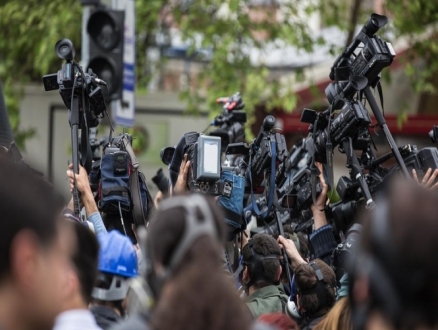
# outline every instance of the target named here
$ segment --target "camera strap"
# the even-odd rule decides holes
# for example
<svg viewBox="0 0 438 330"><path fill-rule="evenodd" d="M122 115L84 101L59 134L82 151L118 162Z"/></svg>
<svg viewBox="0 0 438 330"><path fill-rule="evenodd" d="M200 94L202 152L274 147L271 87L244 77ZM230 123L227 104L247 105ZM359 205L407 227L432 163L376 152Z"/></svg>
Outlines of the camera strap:
<svg viewBox="0 0 438 330"><path fill-rule="evenodd" d="M319 170L316 166L315 161L315 151L316 145L315 147L315 142L312 143L314 144L313 146L311 154L310 170L311 172L311 184L312 196L313 204L316 205L316 179L319 174ZM317 128L318 120L319 117L317 116L313 125L313 142L316 133Z"/></svg>
<svg viewBox="0 0 438 330"><path fill-rule="evenodd" d="M132 213L134 222L136 226L145 225L146 217L144 213L143 203L141 197L141 193L139 177L138 168L139 170L139 165L138 161L127 136L123 135L121 141L126 151L129 155L131 160L131 166L132 170L130 174L130 183L131 195L133 206Z"/></svg>
<svg viewBox="0 0 438 330"><path fill-rule="evenodd" d="M276 150L276 141L270 141L271 151L271 162L270 181L269 188L268 207L267 211L263 213L260 211L257 205L254 194L253 189L251 189L251 193L252 211L258 216L265 218L270 212L273 204L275 188L275 177L276 159L277 155ZM251 188L252 186L252 180L251 169L249 173Z"/></svg>

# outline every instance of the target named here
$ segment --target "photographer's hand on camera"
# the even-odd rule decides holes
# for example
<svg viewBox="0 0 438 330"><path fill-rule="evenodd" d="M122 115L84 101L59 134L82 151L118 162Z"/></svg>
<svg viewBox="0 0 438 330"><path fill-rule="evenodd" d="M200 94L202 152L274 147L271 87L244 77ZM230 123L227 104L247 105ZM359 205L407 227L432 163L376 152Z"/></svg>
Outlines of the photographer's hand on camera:
<svg viewBox="0 0 438 330"><path fill-rule="evenodd" d="M321 163L315 163L320 172L319 178L322 191L316 200L316 204L311 205L311 209L314 220L314 232L310 236L310 241L313 247L315 254L315 258L321 259L328 264L330 264L331 255L337 244L333 232L333 228L328 222L324 211L327 200L328 186L325 181L323 173L323 168Z"/></svg>
<svg viewBox="0 0 438 330"><path fill-rule="evenodd" d="M187 153L186 155L185 153L183 161L181 163L180 169L176 183L173 189L175 193L183 193L189 191L189 189L187 185L188 175L190 168L191 163L188 159Z"/></svg>
<svg viewBox="0 0 438 330"><path fill-rule="evenodd" d="M76 183L76 187L81 194L80 198L82 203L85 208L87 217L89 221L93 224L94 228L96 234L102 233L106 233L107 231L104 224L95 201L89 182L87 173L85 169L81 166L79 166L79 174L75 174L73 171L73 166L74 165L70 164L67 173L70 183L70 189L72 193Z"/></svg>
<svg viewBox="0 0 438 330"><path fill-rule="evenodd" d="M287 255L290 260L292 269L295 269L297 266L306 262L301 256L298 251L293 241L285 238L284 237L280 235L277 240L279 244L281 249L285 249Z"/></svg>
<svg viewBox="0 0 438 330"><path fill-rule="evenodd" d="M76 182L76 187L81 195L81 200L86 210L87 216L88 218L92 214L99 211L96 204L89 184L88 177L86 170L81 166L79 168L79 174L74 174L73 170L73 166L71 163L67 172L67 176L69 177L70 183L70 190L72 193Z"/></svg>
<svg viewBox="0 0 438 330"><path fill-rule="evenodd" d="M433 172L431 168L429 168L421 181L419 179L417 175L417 173L415 169L412 170L412 175L415 181L419 184L428 189L433 190L438 188L438 182L434 184L435 181L438 175L438 169L435 169Z"/></svg>
<svg viewBox="0 0 438 330"><path fill-rule="evenodd" d="M327 225L327 221L324 210L326 205L327 199L328 186L325 181L323 173L323 167L321 163L315 162L316 165L320 172L319 178L319 182L321 186L322 191L318 197L317 196L316 204L312 204L311 208L314 218L315 230Z"/></svg>

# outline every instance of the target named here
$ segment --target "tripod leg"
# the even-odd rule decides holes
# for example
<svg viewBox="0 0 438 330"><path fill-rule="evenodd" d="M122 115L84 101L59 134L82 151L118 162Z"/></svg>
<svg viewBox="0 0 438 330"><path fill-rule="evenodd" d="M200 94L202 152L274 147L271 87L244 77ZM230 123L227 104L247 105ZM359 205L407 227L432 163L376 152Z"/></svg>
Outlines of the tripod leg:
<svg viewBox="0 0 438 330"><path fill-rule="evenodd" d="M363 172L359 162L353 148L353 146L351 138L348 138L343 141L343 148L347 156L347 166L351 171L350 175L358 182L361 189L363 195L366 201L366 209L374 209L375 205L372 197L367 183L363 175Z"/></svg>
<svg viewBox="0 0 438 330"><path fill-rule="evenodd" d="M370 87L366 87L364 90L364 93L368 101L379 126L382 128L392 151L403 174L408 178L410 178L410 176L402 157L396 144L388 127L385 119L382 114L372 93Z"/></svg>
<svg viewBox="0 0 438 330"><path fill-rule="evenodd" d="M78 136L79 122L79 99L77 95L73 95L72 106L70 110L70 119L71 133L72 153L72 157L73 169L74 173L79 174L79 148L78 143L79 145L78 139L79 140ZM74 212L79 218L80 212L80 196L76 186L75 186L73 190Z"/></svg>

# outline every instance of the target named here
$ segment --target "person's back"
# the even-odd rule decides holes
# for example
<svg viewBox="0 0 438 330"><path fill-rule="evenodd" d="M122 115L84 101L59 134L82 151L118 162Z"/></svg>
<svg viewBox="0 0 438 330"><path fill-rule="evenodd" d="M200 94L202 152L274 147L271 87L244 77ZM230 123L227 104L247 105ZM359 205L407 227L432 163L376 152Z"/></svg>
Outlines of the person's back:
<svg viewBox="0 0 438 330"><path fill-rule="evenodd" d="M285 312L288 296L279 288L280 282L280 278L282 270L279 259L280 255L280 248L276 240L270 236L265 234L256 234L244 247L242 251L242 263L244 267L242 274L242 283L245 287L247 293L246 304L254 318L256 318L263 314L279 312Z"/></svg>

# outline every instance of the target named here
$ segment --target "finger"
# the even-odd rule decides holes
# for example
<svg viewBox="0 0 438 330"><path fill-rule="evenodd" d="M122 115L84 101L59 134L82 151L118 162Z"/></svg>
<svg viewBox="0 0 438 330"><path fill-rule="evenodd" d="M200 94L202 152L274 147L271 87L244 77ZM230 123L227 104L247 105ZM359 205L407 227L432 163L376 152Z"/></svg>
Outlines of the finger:
<svg viewBox="0 0 438 330"><path fill-rule="evenodd" d="M427 182L430 177L432 171L431 168L429 168L426 173L422 180L423 185L424 184L427 183Z"/></svg>
<svg viewBox="0 0 438 330"><path fill-rule="evenodd" d="M73 169L73 164L71 162L68 167L70 168L68 169Z"/></svg>
<svg viewBox="0 0 438 330"><path fill-rule="evenodd" d="M412 175L414 179L418 184L419 182L419 180L415 169L412 170Z"/></svg>
<svg viewBox="0 0 438 330"><path fill-rule="evenodd" d="M319 176L321 183L322 184L324 185L325 183L325 179L323 173L323 165L321 163L317 162L315 162L315 164L318 169L320 173Z"/></svg>
<svg viewBox="0 0 438 330"><path fill-rule="evenodd" d="M284 245L285 238L283 236L279 235L277 240L280 244Z"/></svg>
<svg viewBox="0 0 438 330"><path fill-rule="evenodd" d="M431 187L430 186L430 190L436 190L438 187L438 182L436 183Z"/></svg>
<svg viewBox="0 0 438 330"><path fill-rule="evenodd" d="M181 163L180 168L180 174L183 170L185 165L185 157L186 159L185 155Z"/></svg>
<svg viewBox="0 0 438 330"><path fill-rule="evenodd" d="M190 168L191 163L190 161L186 161L188 162L186 163L183 171L184 175L185 176L186 176Z"/></svg>
<svg viewBox="0 0 438 330"><path fill-rule="evenodd" d="M435 169L432 174L428 181L427 180L427 185L428 187L432 186L438 174L438 169Z"/></svg>

